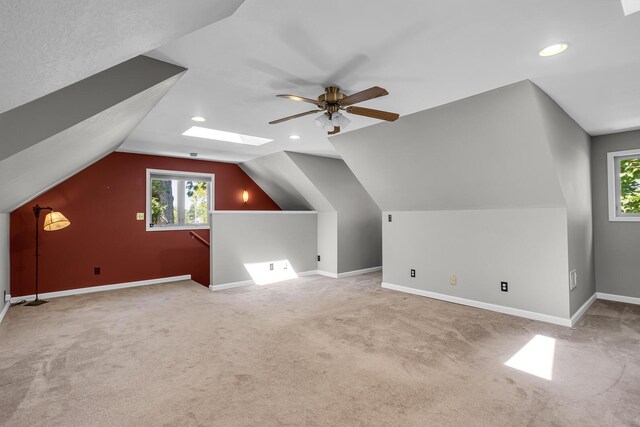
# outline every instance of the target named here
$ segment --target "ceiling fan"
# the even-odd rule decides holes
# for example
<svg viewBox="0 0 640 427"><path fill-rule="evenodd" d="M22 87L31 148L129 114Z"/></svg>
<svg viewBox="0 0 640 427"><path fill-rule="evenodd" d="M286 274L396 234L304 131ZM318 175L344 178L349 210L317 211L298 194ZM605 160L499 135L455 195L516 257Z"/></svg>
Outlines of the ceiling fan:
<svg viewBox="0 0 640 427"><path fill-rule="evenodd" d="M378 110L354 106L352 105L357 103L387 95L389 94L385 89L375 86L348 96L341 92L338 86L331 86L326 88L324 93L315 100L295 95L284 94L275 96L291 99L291 100L315 104L318 109L297 114L269 122L269 124L276 124L293 119L323 111L326 111L314 121L317 125L327 131L330 136L338 133L350 123L350 120L341 113L342 110L352 114L359 115L392 122L399 118L399 114Z"/></svg>

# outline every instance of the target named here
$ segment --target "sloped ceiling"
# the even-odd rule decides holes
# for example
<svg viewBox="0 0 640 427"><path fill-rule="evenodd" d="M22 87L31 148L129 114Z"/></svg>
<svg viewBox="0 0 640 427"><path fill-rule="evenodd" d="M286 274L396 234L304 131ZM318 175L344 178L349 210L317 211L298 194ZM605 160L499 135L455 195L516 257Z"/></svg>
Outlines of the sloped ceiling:
<svg viewBox="0 0 640 427"><path fill-rule="evenodd" d="M183 65L191 70L122 145L124 150L187 157L193 151L201 153L199 158L239 162L285 150L329 156L337 156L325 133L314 125L314 115L269 126L268 121L309 110L305 104L274 97L279 93L292 93L308 97L318 97L326 84L338 84L347 94L376 85L386 88L391 95L366 102L362 105L408 115L523 80L530 79L553 98L591 135L640 128L640 13L625 16L619 0L405 0L401 1L339 0L311 1L289 0L248 0L228 19L189 34L150 53L154 57ZM190 116L205 116L207 127L275 139L266 145L253 146L181 136L192 124ZM537 55L540 49L565 40L571 47L562 55L544 58ZM353 116L346 133L377 123L375 119ZM299 134L302 138L292 142L290 134Z"/></svg>
<svg viewBox="0 0 640 427"><path fill-rule="evenodd" d="M93 75L108 68L165 44L181 36L225 18L234 13L244 0L73 0L64 2L41 0L0 0L0 94L0 114Z"/></svg>
<svg viewBox="0 0 640 427"><path fill-rule="evenodd" d="M276 203L282 210L314 210L320 212L336 211L333 207L293 161L286 152L279 152L243 163L239 165Z"/></svg>
<svg viewBox="0 0 640 427"><path fill-rule="evenodd" d="M364 209L378 211L377 207L342 159L338 159L291 152L280 152L239 164L241 168L284 210L314 210L320 212L338 212L342 213Z"/></svg>
<svg viewBox="0 0 640 427"><path fill-rule="evenodd" d="M566 207L562 191L551 154L535 96L536 87L528 80L448 104L406 116L393 123L383 123L330 138L333 145L383 211L409 211L552 207Z"/></svg>
<svg viewBox="0 0 640 427"><path fill-rule="evenodd" d="M182 68L146 57L138 57L49 95L0 115L0 138L3 142L0 153L0 212L10 211L116 149L127 136L179 79L186 70Z"/></svg>

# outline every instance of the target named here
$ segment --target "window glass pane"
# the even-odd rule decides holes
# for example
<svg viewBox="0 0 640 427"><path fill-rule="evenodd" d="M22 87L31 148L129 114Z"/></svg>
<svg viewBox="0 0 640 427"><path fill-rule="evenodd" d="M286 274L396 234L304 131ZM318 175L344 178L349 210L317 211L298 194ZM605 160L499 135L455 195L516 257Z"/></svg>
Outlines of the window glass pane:
<svg viewBox="0 0 640 427"><path fill-rule="evenodd" d="M624 214L640 214L640 157L633 157L631 158L624 158L620 159L619 168L620 190L620 212Z"/></svg>
<svg viewBox="0 0 640 427"><path fill-rule="evenodd" d="M205 181L191 180L187 177L176 179L161 178L156 176L151 179L151 223L155 226L206 225L207 221L209 187L210 183Z"/></svg>
<svg viewBox="0 0 640 427"><path fill-rule="evenodd" d="M208 183L200 181L183 181L185 188L185 202L184 206L185 212L185 224L207 224L208 200Z"/></svg>

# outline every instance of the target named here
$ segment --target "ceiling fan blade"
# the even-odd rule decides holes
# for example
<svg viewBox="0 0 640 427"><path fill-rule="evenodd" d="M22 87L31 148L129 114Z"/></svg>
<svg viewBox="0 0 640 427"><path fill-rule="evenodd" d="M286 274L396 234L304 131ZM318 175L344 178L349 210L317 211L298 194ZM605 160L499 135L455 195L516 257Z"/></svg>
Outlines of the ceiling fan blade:
<svg viewBox="0 0 640 427"><path fill-rule="evenodd" d="M311 110L309 111L297 114L283 118L269 122L269 124L277 124L286 121L304 116L311 114L314 114L319 112L322 110Z"/></svg>
<svg viewBox="0 0 640 427"><path fill-rule="evenodd" d="M316 105L322 108L325 104L323 102L308 98L302 97L295 95L284 94L275 95L278 97L288 98L288 99L296 101L311 103Z"/></svg>
<svg viewBox="0 0 640 427"><path fill-rule="evenodd" d="M341 105L343 106L347 106L351 105L368 100L383 96L388 95L388 93L385 89L375 86L370 88L354 94L348 96L342 100Z"/></svg>
<svg viewBox="0 0 640 427"><path fill-rule="evenodd" d="M334 126L334 128L333 130L328 132L328 135L334 135L340 132L340 126Z"/></svg>
<svg viewBox="0 0 640 427"><path fill-rule="evenodd" d="M364 116L382 120L393 122L399 118L399 114L379 110L371 109L360 107L353 106L346 108L347 112L352 114Z"/></svg>

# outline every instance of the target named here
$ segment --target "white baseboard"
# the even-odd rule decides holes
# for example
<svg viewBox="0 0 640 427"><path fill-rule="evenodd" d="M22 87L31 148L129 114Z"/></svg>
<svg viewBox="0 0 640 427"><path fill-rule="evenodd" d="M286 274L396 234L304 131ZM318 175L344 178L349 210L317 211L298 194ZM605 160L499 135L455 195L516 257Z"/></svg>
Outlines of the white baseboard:
<svg viewBox="0 0 640 427"><path fill-rule="evenodd" d="M363 274L380 271L382 270L382 266L378 266L376 267L368 268L364 269L347 272L342 273L338 273L337 278L342 278L354 276L358 275Z"/></svg>
<svg viewBox="0 0 640 427"><path fill-rule="evenodd" d="M8 301L4 302L4 305L0 313L0 323L1 323L8 310L10 306L10 302Z"/></svg>
<svg viewBox="0 0 640 427"><path fill-rule="evenodd" d="M210 285L209 288L212 291L218 291L228 289L236 288L246 286L254 285L256 283L252 280L247 280L243 281L233 282L217 285ZM308 271L297 273L297 277L302 277L319 274L317 270ZM288 280L293 280L291 279L285 279Z"/></svg>
<svg viewBox="0 0 640 427"><path fill-rule="evenodd" d="M192 275L183 275L181 276L177 276L130 282L123 283L82 288L60 291L44 293L40 293L39 296L41 299L45 299L61 297L82 294L106 291L142 286L152 285L172 282L177 281L190 280ZM12 303L25 300L26 301L35 299L35 295L30 295L10 298Z"/></svg>
<svg viewBox="0 0 640 427"><path fill-rule="evenodd" d="M313 270L297 273L298 277L302 277L314 275L320 275L336 279L347 277L378 271L382 270L382 266L370 268L337 274L319 270ZM253 280L247 280L241 281L217 285L210 285L209 288L212 291L216 291L235 288L239 287L248 286L255 284Z"/></svg>
<svg viewBox="0 0 640 427"><path fill-rule="evenodd" d="M315 274L319 275L336 279L338 278L338 274L321 270L317 270L316 269Z"/></svg>
<svg viewBox="0 0 640 427"><path fill-rule="evenodd" d="M597 298L597 293L594 293L574 314L571 318L571 327L575 326L580 319L584 314L596 300Z"/></svg>
<svg viewBox="0 0 640 427"><path fill-rule="evenodd" d="M369 268L340 273L336 273L328 272L320 270L317 270L316 274L336 279L344 278L368 273L380 271L382 270L382 266L375 267Z"/></svg>
<svg viewBox="0 0 640 427"><path fill-rule="evenodd" d="M245 280L247 281L242 281L234 282L218 285L210 285L209 288L212 291L218 291L222 290L235 288L239 287L248 286L255 284L253 280Z"/></svg>
<svg viewBox="0 0 640 427"><path fill-rule="evenodd" d="M598 299L627 303L632 304L640 305L640 298L624 296L612 294L597 292L596 294Z"/></svg>
<svg viewBox="0 0 640 427"><path fill-rule="evenodd" d="M529 319L541 321L569 327L571 326L571 319L565 318L509 307L488 303L442 294L432 292L383 282L382 287L388 289L426 297L454 303L492 311Z"/></svg>

